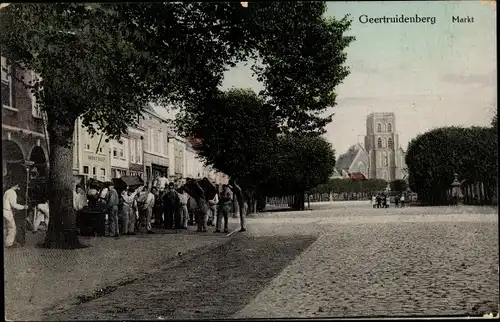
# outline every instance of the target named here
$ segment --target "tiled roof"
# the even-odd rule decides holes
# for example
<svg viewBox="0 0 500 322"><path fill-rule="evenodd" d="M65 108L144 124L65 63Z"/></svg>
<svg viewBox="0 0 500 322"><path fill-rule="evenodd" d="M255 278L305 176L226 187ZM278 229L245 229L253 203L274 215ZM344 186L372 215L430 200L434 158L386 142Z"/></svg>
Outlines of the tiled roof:
<svg viewBox="0 0 500 322"><path fill-rule="evenodd" d="M361 173L357 172L355 173L350 173L349 176L350 179L355 181L359 181L366 180L366 177Z"/></svg>
<svg viewBox="0 0 500 322"><path fill-rule="evenodd" d="M339 173L341 170L345 170L349 169L357 155L359 151L362 147L358 144L351 146L346 153L342 154L337 160L335 168L339 170Z"/></svg>

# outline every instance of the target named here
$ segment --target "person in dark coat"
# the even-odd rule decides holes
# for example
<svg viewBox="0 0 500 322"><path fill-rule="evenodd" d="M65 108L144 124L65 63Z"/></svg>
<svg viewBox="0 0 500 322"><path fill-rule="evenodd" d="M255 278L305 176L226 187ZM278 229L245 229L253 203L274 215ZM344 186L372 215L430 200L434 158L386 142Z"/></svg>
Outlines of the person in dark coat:
<svg viewBox="0 0 500 322"><path fill-rule="evenodd" d="M174 229L174 217L176 217L176 212L177 208L180 208L180 202L179 197L177 192L174 188L174 183L170 183L167 190L163 196L164 221L164 227L167 229Z"/></svg>

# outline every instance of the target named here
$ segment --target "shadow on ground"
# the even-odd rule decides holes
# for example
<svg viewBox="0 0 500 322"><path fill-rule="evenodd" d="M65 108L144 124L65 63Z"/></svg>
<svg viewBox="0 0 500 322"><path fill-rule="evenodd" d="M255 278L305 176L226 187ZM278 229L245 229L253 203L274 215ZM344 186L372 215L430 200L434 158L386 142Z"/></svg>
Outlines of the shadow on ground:
<svg viewBox="0 0 500 322"><path fill-rule="evenodd" d="M118 288L111 293L79 305L61 313L46 316L44 320L120 320L197 319L228 318L246 305L282 270L298 255L314 242L315 236L268 237L250 238L240 234L227 243L201 255L181 262L176 266L150 275L125 286Z"/></svg>

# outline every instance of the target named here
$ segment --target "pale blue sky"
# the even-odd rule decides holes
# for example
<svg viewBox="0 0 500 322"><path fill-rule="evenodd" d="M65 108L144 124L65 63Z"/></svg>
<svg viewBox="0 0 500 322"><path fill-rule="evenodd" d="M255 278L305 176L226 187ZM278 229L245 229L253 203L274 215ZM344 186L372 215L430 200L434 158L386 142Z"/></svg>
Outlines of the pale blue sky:
<svg viewBox="0 0 500 322"><path fill-rule="evenodd" d="M418 134L436 127L452 125L488 125L496 110L496 21L495 6L477 1L421 2L329 2L327 15L340 18L349 13L353 22L350 33L357 38L347 50L348 56L346 64L350 67L351 73L337 89L338 105L333 108L335 115L332 123L328 125L326 137L333 145L338 155L344 153L350 145L364 141L361 136L365 134L366 115L373 112L394 112L401 145L406 151L408 142ZM436 17L436 24L361 24L358 19L363 14L374 17L401 15L412 16L416 15ZM249 68L241 64L226 73L223 88L235 87L250 88L259 91L262 87L253 76ZM474 17L474 23L464 24L451 23L451 17L457 16Z"/></svg>

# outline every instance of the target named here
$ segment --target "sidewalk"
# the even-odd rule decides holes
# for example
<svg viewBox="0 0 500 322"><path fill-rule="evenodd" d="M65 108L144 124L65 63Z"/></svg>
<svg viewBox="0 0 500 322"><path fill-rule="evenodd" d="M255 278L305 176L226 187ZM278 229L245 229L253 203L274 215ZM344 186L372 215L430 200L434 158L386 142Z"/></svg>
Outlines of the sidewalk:
<svg viewBox="0 0 500 322"><path fill-rule="evenodd" d="M75 250L41 249L35 247L36 242L43 240L44 233L33 234L27 231L26 247L4 250L5 284L5 318L9 320L41 320L44 313L48 311L60 311L80 302L83 297L91 296L98 290L126 284L147 274L152 273L176 263L178 259L201 254L230 240L225 234L214 234L210 227L207 233L195 233L195 226L190 226L188 231L159 231L153 235L123 236L119 238L101 237L80 237L81 242L91 247ZM230 232L240 227L234 218L230 223Z"/></svg>

